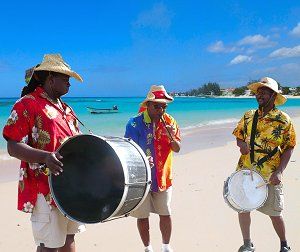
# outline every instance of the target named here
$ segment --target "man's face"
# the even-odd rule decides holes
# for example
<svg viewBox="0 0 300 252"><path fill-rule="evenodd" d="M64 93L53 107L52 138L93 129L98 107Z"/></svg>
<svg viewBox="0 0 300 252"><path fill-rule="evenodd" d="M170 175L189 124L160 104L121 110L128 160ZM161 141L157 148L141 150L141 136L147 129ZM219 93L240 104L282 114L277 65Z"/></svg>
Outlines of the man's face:
<svg viewBox="0 0 300 252"><path fill-rule="evenodd" d="M150 116L150 117L154 117L158 118L159 116L159 118L165 113L167 106L167 104L165 103L152 102L148 102L147 109L148 107L148 112Z"/></svg>
<svg viewBox="0 0 300 252"><path fill-rule="evenodd" d="M256 95L256 99L259 105L259 106L264 107L268 105L269 105L273 106L276 97L276 93L272 90L266 87L260 87L257 91Z"/></svg>
<svg viewBox="0 0 300 252"><path fill-rule="evenodd" d="M68 75L56 73L52 75L51 76L52 80L51 85L53 92L59 97L64 95L68 93L70 85L69 80L70 77Z"/></svg>

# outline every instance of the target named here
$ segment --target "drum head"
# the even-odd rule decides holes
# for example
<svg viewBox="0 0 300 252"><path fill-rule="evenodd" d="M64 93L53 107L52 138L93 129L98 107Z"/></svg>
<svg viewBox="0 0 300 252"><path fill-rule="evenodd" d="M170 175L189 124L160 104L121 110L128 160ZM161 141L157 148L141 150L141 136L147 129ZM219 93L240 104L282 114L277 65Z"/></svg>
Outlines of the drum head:
<svg viewBox="0 0 300 252"><path fill-rule="evenodd" d="M265 183L264 179L261 175L254 171L253 171L251 176L251 170L241 170L234 173L231 177L228 184L228 188L230 195L231 200L236 208L245 211L251 211L258 208L262 206L266 200L268 193L266 184L265 186L259 186Z"/></svg>
<svg viewBox="0 0 300 252"><path fill-rule="evenodd" d="M124 178L123 169L120 160L111 146L103 139L97 136L91 135L79 135L69 139L59 148L59 152L63 157L62 161L63 165L63 171L58 177L51 174L49 179L52 195L61 212L71 219L79 222L88 223L95 223L103 221L111 215L118 206L123 195L124 187Z"/></svg>

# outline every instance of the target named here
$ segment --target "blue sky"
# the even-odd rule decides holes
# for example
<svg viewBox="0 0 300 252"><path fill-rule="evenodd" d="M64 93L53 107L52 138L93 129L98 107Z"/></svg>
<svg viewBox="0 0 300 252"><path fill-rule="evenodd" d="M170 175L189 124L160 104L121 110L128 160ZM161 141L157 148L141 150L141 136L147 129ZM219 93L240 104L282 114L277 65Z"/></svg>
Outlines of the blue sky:
<svg viewBox="0 0 300 252"><path fill-rule="evenodd" d="M168 91L185 91L210 81L219 83L222 88L245 85L248 81L266 76L273 77L285 86L300 86L300 1L234 1L230 0L190 1L154 1L132 0L114 1L22 1L16 0L1 2L0 29L0 97L17 97L24 84L24 70L40 62L44 53L61 53L64 58L84 79L83 85L72 79L69 96L144 96L148 91L151 84L164 84Z"/></svg>

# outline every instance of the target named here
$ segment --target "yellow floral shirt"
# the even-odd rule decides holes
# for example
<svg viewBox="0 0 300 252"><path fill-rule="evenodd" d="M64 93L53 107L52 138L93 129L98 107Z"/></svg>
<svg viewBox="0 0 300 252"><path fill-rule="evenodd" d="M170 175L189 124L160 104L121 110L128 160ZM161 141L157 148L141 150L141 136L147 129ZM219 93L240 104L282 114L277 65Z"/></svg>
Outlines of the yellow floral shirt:
<svg viewBox="0 0 300 252"><path fill-rule="evenodd" d="M275 108L262 118L260 110L259 114L254 144L254 162L256 165L258 161L269 153L278 146L279 150L269 159L255 168L267 181L271 175L279 166L281 154L288 148L293 148L296 144L296 136L294 128L290 118L287 114ZM249 144L250 140L253 119L255 110L250 110L245 113L243 117L238 123L233 132L237 139L241 139ZM246 155L241 155L237 166L237 170L244 168L251 168L250 153Z"/></svg>

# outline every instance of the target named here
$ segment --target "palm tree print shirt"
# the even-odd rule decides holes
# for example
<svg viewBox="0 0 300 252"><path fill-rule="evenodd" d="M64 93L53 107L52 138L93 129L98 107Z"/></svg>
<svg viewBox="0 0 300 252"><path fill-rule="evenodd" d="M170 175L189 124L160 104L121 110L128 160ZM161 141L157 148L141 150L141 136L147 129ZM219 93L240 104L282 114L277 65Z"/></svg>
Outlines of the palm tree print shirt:
<svg viewBox="0 0 300 252"><path fill-rule="evenodd" d="M270 153L274 148L278 147L279 149L273 156L259 166L255 168L267 181L271 175L278 167L280 163L281 154L287 149L292 148L296 145L296 136L294 127L289 116L276 108L274 108L266 115L262 117L260 109L254 143L254 162L256 165L258 161ZM250 139L253 119L255 110L251 110L246 112L237 125L233 132L237 139L250 143ZM245 168L251 168L250 153L246 155L241 155L237 166L237 170Z"/></svg>

